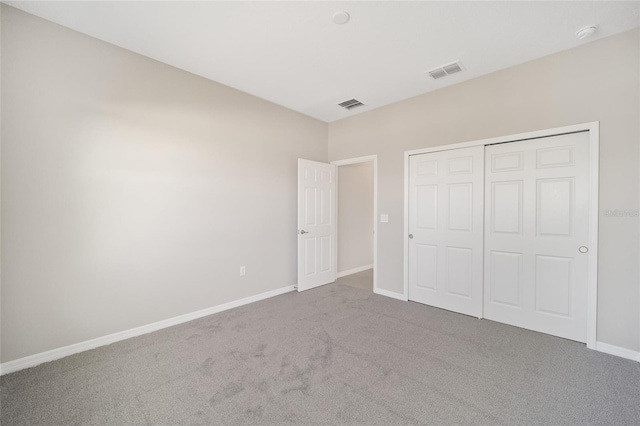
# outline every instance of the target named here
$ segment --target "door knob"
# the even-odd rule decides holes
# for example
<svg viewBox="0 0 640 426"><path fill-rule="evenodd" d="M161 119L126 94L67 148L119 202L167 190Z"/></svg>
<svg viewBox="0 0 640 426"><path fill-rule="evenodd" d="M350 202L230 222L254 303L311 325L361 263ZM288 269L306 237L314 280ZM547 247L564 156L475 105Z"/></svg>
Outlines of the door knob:
<svg viewBox="0 0 640 426"><path fill-rule="evenodd" d="M408 238L409 236L409 239L413 239L414 238L413 234L409 234Z"/></svg>
<svg viewBox="0 0 640 426"><path fill-rule="evenodd" d="M302 230L298 233L303 234L310 233L308 231Z"/></svg>
<svg viewBox="0 0 640 426"><path fill-rule="evenodd" d="M578 249L580 253L587 253L588 251L588 247L584 246L580 246L582 247L578 247L580 248Z"/></svg>

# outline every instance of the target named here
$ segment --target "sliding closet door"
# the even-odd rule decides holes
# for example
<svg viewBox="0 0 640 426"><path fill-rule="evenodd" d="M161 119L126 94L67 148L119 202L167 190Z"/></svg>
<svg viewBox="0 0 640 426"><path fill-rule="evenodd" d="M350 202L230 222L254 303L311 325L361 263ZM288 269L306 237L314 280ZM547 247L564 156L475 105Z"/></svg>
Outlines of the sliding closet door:
<svg viewBox="0 0 640 426"><path fill-rule="evenodd" d="M589 175L589 132L584 132L531 140L486 146L485 257L484 310L485 318L582 342L586 342L587 302L588 235Z"/></svg>
<svg viewBox="0 0 640 426"><path fill-rule="evenodd" d="M409 295L410 300L477 317L482 317L483 217L483 188L484 146L410 156L409 163Z"/></svg>

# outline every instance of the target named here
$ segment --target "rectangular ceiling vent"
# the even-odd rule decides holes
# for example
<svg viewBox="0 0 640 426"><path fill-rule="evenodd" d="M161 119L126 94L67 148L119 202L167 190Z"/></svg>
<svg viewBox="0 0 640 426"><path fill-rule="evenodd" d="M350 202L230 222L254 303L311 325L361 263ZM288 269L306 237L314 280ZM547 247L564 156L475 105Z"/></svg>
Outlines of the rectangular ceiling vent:
<svg viewBox="0 0 640 426"><path fill-rule="evenodd" d="M457 61L438 67L426 72L434 79L439 79L455 73L462 72L463 68L459 61Z"/></svg>
<svg viewBox="0 0 640 426"><path fill-rule="evenodd" d="M338 104L340 106L348 110L350 110L364 105L363 103L355 99L351 99L346 101L345 101Z"/></svg>

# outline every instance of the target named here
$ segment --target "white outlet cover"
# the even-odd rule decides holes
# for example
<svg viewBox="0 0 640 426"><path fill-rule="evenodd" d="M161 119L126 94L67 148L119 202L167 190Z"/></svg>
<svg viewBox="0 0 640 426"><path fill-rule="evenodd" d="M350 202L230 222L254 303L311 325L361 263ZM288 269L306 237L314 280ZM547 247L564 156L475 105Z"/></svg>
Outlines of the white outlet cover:
<svg viewBox="0 0 640 426"><path fill-rule="evenodd" d="M389 215L387 214L381 214L380 217L380 222L383 223L388 223L389 221Z"/></svg>

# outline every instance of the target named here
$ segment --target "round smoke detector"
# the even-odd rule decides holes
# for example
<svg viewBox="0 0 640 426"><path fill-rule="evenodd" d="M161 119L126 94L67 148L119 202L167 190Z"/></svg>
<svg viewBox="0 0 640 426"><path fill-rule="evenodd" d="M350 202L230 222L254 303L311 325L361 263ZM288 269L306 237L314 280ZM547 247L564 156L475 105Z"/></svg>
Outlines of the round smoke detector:
<svg viewBox="0 0 640 426"><path fill-rule="evenodd" d="M334 14L332 18L332 19L335 24L337 24L341 25L346 23L350 20L350 16L347 12L343 11L339 11L335 13Z"/></svg>
<svg viewBox="0 0 640 426"><path fill-rule="evenodd" d="M578 30L575 34L579 39L583 39L587 38L591 36L595 33L597 29L597 25L588 25Z"/></svg>

